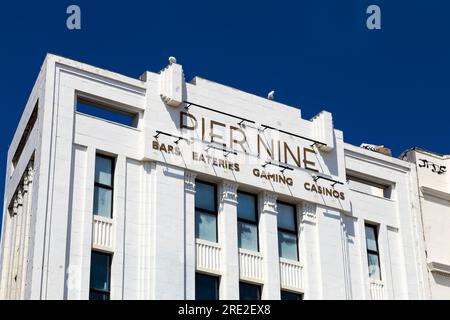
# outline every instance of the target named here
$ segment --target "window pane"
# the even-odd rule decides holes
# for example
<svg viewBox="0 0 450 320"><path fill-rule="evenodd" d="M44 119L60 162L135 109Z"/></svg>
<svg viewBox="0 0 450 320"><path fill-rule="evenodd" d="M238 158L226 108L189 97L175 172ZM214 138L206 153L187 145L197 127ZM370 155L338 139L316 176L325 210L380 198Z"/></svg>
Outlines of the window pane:
<svg viewBox="0 0 450 320"><path fill-rule="evenodd" d="M256 222L257 220L256 198L255 196L244 193L238 192L238 198L237 213L239 218L241 218Z"/></svg>
<svg viewBox="0 0 450 320"><path fill-rule="evenodd" d="M204 213L196 210L196 238L205 240L213 242L217 242L217 226L216 224L217 216L212 214Z"/></svg>
<svg viewBox="0 0 450 320"><path fill-rule="evenodd" d="M124 125L134 127L138 126L134 119L139 115L135 114L131 114L124 112L105 106L97 105L90 103L78 100L77 105L77 112L79 112L92 116Z"/></svg>
<svg viewBox="0 0 450 320"><path fill-rule="evenodd" d="M256 225L254 224L238 221L238 242L239 248L255 251L258 251L258 229Z"/></svg>
<svg viewBox="0 0 450 320"><path fill-rule="evenodd" d="M381 274L379 264L379 258L377 254L368 253L369 276L369 277L377 280L381 280Z"/></svg>
<svg viewBox="0 0 450 320"><path fill-rule="evenodd" d="M302 295L300 294L295 293L287 291L281 291L281 300L302 300Z"/></svg>
<svg viewBox="0 0 450 320"><path fill-rule="evenodd" d="M99 290L109 291L110 288L109 285L110 274L109 276L110 269L110 255L97 252L92 252L91 259L90 287L91 288Z"/></svg>
<svg viewBox="0 0 450 320"><path fill-rule="evenodd" d="M217 277L209 276L201 274L196 274L195 291L195 300L219 300L218 293L218 284L219 280Z"/></svg>
<svg viewBox="0 0 450 320"><path fill-rule="evenodd" d="M376 236L375 227L370 226L366 226L365 229L366 237L366 241L367 249L370 250L378 252L377 251L377 241Z"/></svg>
<svg viewBox="0 0 450 320"><path fill-rule="evenodd" d="M103 184L103 185L112 186L112 159L107 158L99 156L96 157L95 178L95 182Z"/></svg>
<svg viewBox="0 0 450 320"><path fill-rule="evenodd" d="M280 231L278 232L279 250L279 256L286 259L294 260L298 260L298 256L297 237L293 234L286 232Z"/></svg>
<svg viewBox="0 0 450 320"><path fill-rule="evenodd" d="M278 227L281 228L293 231L295 232L297 230L295 220L295 206L288 205L281 203L277 203L277 208L278 212L277 217L278 223Z"/></svg>
<svg viewBox="0 0 450 320"><path fill-rule="evenodd" d="M113 217L112 216L112 190L107 189L100 187L95 186L94 189L94 215L97 215L109 218Z"/></svg>
<svg viewBox="0 0 450 320"><path fill-rule="evenodd" d="M99 292L91 290L89 296L89 300L109 300L109 293L101 292Z"/></svg>
<svg viewBox="0 0 450 320"><path fill-rule="evenodd" d="M240 300L260 300L260 286L256 285L252 285L247 283L240 282L239 284L239 288Z"/></svg>
<svg viewBox="0 0 450 320"><path fill-rule="evenodd" d="M215 187L212 185L207 184L197 181L196 182L195 207L211 211L216 211L216 205L215 201L216 197L215 192Z"/></svg>

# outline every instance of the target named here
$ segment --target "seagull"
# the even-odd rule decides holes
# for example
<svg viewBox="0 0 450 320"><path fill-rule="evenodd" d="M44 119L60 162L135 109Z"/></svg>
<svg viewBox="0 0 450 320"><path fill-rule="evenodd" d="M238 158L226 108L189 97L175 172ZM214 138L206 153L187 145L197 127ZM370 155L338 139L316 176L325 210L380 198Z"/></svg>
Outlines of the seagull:
<svg viewBox="0 0 450 320"><path fill-rule="evenodd" d="M169 63L172 64L176 64L177 62L176 58L172 56L170 56L169 59Z"/></svg>
<svg viewBox="0 0 450 320"><path fill-rule="evenodd" d="M272 100L274 100L274 97L275 91L272 90L272 91L268 93L267 99Z"/></svg>

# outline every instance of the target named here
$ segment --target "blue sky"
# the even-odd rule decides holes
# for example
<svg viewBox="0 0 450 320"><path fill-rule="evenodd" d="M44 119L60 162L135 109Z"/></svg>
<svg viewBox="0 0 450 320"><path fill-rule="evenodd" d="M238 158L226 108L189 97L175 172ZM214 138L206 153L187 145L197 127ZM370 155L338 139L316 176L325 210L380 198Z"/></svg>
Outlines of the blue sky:
<svg viewBox="0 0 450 320"><path fill-rule="evenodd" d="M0 33L2 48L0 52L1 76L0 81L2 116L0 120L0 180L4 181L7 149L46 53L50 52L137 78L146 70L159 71L167 64L167 58L173 54L183 66L187 79L199 76L265 97L270 90L276 90L276 100L300 108L304 118L310 118L322 110L333 112L335 127L343 130L345 141L358 145L363 142L386 145L391 148L396 156L407 148L418 146L441 153L450 153L450 148L445 142L450 132L447 119L450 115L450 48L448 15L450 11L450 1L422 0L369 1L363 0L235 1L140 1L130 0L119 3L108 1L60 1L56 4L46 1L27 3L15 1L2 3L0 14ZM66 27L66 8L71 4L79 4L82 14L82 30L70 32ZM382 30L371 31L366 28L366 8L373 3L379 5L382 13ZM0 195L4 186L0 182Z"/></svg>

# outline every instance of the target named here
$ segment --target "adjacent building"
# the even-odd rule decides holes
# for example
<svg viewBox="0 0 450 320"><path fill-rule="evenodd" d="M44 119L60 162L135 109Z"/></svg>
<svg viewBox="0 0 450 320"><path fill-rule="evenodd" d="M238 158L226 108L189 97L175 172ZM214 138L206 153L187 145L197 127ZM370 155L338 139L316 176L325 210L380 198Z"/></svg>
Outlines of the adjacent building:
<svg viewBox="0 0 450 320"><path fill-rule="evenodd" d="M416 164L345 143L343 132L334 128L331 114L324 111L309 120L302 118L301 110L197 77L187 83L181 65L174 59L159 73L147 72L135 79L54 55L47 55L9 149L3 216L0 264L0 299L422 299L428 297L429 279L425 253L418 190L423 187L417 179ZM447 256L436 254L431 265L440 269Z"/></svg>
<svg viewBox="0 0 450 320"><path fill-rule="evenodd" d="M422 234L425 245L425 256L424 263L427 267L427 284L428 288L427 292L428 298L437 299L450 299L450 187L450 181L448 175L448 167L450 163L450 156L446 155L442 155L419 148L414 148L404 152L401 158L408 160L416 165L417 175L418 194L420 201L420 206L422 214L423 234Z"/></svg>

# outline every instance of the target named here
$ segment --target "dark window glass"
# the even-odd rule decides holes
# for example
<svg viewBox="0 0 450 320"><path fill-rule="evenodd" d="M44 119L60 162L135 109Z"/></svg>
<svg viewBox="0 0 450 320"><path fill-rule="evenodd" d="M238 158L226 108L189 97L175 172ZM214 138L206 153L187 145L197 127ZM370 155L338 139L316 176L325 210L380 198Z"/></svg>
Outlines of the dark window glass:
<svg viewBox="0 0 450 320"><path fill-rule="evenodd" d="M238 201L237 210L238 218L244 219L249 221L256 222L257 220L256 197L257 196L241 192L238 191L237 196L238 194Z"/></svg>
<svg viewBox="0 0 450 320"><path fill-rule="evenodd" d="M88 101L78 99L77 103L76 110L81 113L99 118L105 120L128 126L133 127L137 127L138 114L129 113L110 107Z"/></svg>
<svg viewBox="0 0 450 320"><path fill-rule="evenodd" d="M366 224L365 227L367 252L369 277L376 280L381 280L381 273L379 257L377 227L372 225Z"/></svg>
<svg viewBox="0 0 450 320"><path fill-rule="evenodd" d="M96 155L95 174L94 197L94 206L93 211L94 215L97 215L109 218L112 218L113 198L113 191L114 159L112 158L101 155Z"/></svg>
<svg viewBox="0 0 450 320"><path fill-rule="evenodd" d="M238 242L239 248L255 251L259 251L258 240L258 222L257 201L257 197L248 193L238 192L238 203L237 207L238 223Z"/></svg>
<svg viewBox="0 0 450 320"><path fill-rule="evenodd" d="M90 287L90 300L109 300L110 294L110 277L111 259L111 255L94 251L93 251L91 255Z"/></svg>
<svg viewBox="0 0 450 320"><path fill-rule="evenodd" d="M297 228L296 224L295 211L295 206L290 205L279 202L277 204L277 211L278 211L277 215L278 227L287 230L291 231L296 232Z"/></svg>
<svg viewBox="0 0 450 320"><path fill-rule="evenodd" d="M200 181L196 181L195 210L195 223L196 221L195 230L196 238L213 242L217 242L217 191L215 185L206 183Z"/></svg>
<svg viewBox="0 0 450 320"><path fill-rule="evenodd" d="M15 168L21 156L26 144L33 129L37 120L38 114L38 106L39 102L37 102L29 119L22 134L22 135L16 150L12 159L13 168Z"/></svg>
<svg viewBox="0 0 450 320"><path fill-rule="evenodd" d="M212 184L209 184L198 181L196 181L195 207L199 209L205 210L213 212L216 212L216 186Z"/></svg>
<svg viewBox="0 0 450 320"><path fill-rule="evenodd" d="M282 258L298 261L298 232L296 214L296 210L295 206L280 202L277 202L277 208L278 212L277 216L278 226L278 234L279 256Z"/></svg>
<svg viewBox="0 0 450 320"><path fill-rule="evenodd" d="M239 282L239 288L240 300L260 300L261 298L261 286L257 285L255 285L243 282Z"/></svg>
<svg viewBox="0 0 450 320"><path fill-rule="evenodd" d="M295 292L283 291L282 289L281 294L281 300L302 300L303 298L302 294L294 293Z"/></svg>
<svg viewBox="0 0 450 320"><path fill-rule="evenodd" d="M195 281L195 296L196 300L219 300L219 277L210 276L202 274L197 273Z"/></svg>

